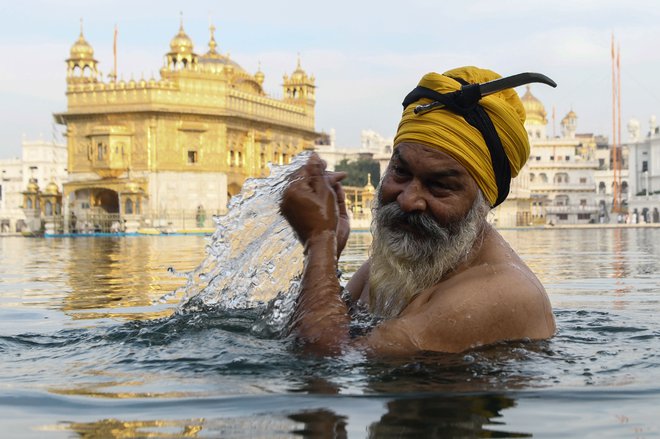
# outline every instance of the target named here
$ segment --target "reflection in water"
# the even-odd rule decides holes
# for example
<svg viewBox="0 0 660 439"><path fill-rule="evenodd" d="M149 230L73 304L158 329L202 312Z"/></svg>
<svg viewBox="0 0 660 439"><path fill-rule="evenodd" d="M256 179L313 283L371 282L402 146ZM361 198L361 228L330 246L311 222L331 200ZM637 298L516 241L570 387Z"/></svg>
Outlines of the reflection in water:
<svg viewBox="0 0 660 439"><path fill-rule="evenodd" d="M71 312L72 317L80 319L126 317L126 308L149 307L143 311L132 312L129 317L134 319L164 317L172 313L170 307L164 309L150 307L155 299L185 283L183 279L177 278L168 273L167 268L173 263L182 268L190 268L199 263L203 254L203 238L198 236L169 237L170 241L146 236L126 238L81 238L67 240L67 271L71 289L63 304L63 310Z"/></svg>
<svg viewBox="0 0 660 439"><path fill-rule="evenodd" d="M198 434L203 428L203 420L169 421L156 420L144 421L122 421L114 419L105 419L87 423L70 423L66 426L72 431L82 438L90 439L117 438L194 438L199 437Z"/></svg>
<svg viewBox="0 0 660 439"><path fill-rule="evenodd" d="M529 230L505 230L501 232L537 275L548 291L554 306L578 308L584 306L585 300L597 308L622 309L639 302L636 294L657 291L658 283L655 273L659 270L660 252L660 228L595 228L593 229L561 229L549 231Z"/></svg>
<svg viewBox="0 0 660 439"><path fill-rule="evenodd" d="M232 410L219 403L216 415L191 419L126 419L107 418L89 422L69 422L54 426L41 427L45 430L67 429L84 438L135 438L214 437L284 438L297 437L338 439L350 437L391 438L500 437L532 437L530 433L509 430L500 420L504 410L516 407L515 399L505 394L441 394L419 395L411 394L406 396L390 398L376 397L341 397L328 401L323 401L316 398L306 398L294 404L261 414L256 408L250 415L232 415ZM204 410L205 415L214 410Z"/></svg>
<svg viewBox="0 0 660 439"><path fill-rule="evenodd" d="M619 395L628 391L628 399L611 400L606 420L578 419L554 437L583 437L618 421L613 414L630 416L627 434L635 423L652 429L660 396L660 331L656 317L660 307L660 229L553 230L506 230L501 233L533 268L547 288L554 307L559 331L551 341L536 343L507 343L457 355L432 355L398 361L376 361L362 357L310 358L297 354L294 344L252 331L260 310L214 310L143 321L170 312L177 303L152 305L159 297L178 288L186 279L171 276L168 267L184 272L200 265L207 240L199 236L54 239L0 238L0 411L4 416L1 426L16 425L27 437L37 430L66 430L64 434L82 437L330 437L431 437L435 436L499 437L554 432L574 413L592 413L603 408L599 391ZM339 266L348 276L366 259L371 237L368 233L354 233ZM532 390L537 396L524 396Z"/></svg>
<svg viewBox="0 0 660 439"><path fill-rule="evenodd" d="M380 420L369 426L369 437L378 438L435 438L458 437L529 437L533 435L513 432L494 431L487 428L497 423L494 419L500 417L502 410L515 406L514 400L505 396L494 394L487 395L459 395L433 396L397 399L387 403L387 413L382 416Z"/></svg>

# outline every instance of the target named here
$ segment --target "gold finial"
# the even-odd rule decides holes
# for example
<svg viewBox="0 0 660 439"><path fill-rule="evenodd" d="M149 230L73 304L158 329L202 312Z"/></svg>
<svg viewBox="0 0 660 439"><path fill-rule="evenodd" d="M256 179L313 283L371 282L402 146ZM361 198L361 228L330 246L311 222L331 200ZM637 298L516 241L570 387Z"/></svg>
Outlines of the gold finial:
<svg viewBox="0 0 660 439"><path fill-rule="evenodd" d="M81 16L80 21L80 36L83 37L83 19Z"/></svg>
<svg viewBox="0 0 660 439"><path fill-rule="evenodd" d="M217 44L215 40L214 33L216 29L216 27L212 24L210 24L210 28L209 26L210 31L209 50L210 55L211 54L217 54L216 47L217 49Z"/></svg>
<svg viewBox="0 0 660 439"><path fill-rule="evenodd" d="M368 173L368 180L367 185L372 186L371 177L371 173Z"/></svg>
<svg viewBox="0 0 660 439"><path fill-rule="evenodd" d="M263 85L263 84L265 77L264 73L261 70L261 61L258 61L258 69L254 76L256 78L255 79L259 85Z"/></svg>
<svg viewBox="0 0 660 439"><path fill-rule="evenodd" d="M183 31L183 13L184 12L180 11L180 31Z"/></svg>
<svg viewBox="0 0 660 439"><path fill-rule="evenodd" d="M300 52L298 52L297 55L297 68L300 69L301 67L301 59Z"/></svg>

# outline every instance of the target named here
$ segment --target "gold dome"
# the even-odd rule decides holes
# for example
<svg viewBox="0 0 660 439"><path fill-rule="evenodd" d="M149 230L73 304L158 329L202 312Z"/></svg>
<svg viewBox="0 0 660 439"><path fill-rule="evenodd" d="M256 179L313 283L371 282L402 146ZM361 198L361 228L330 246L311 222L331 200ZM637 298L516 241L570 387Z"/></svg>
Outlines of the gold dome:
<svg viewBox="0 0 660 439"><path fill-rule="evenodd" d="M140 192L140 188L138 184L136 182L132 181L131 181L127 183L125 187L125 191L129 193L136 193Z"/></svg>
<svg viewBox="0 0 660 439"><path fill-rule="evenodd" d="M92 46L86 41L84 37L81 29L80 35L77 41L73 45L70 50L70 59L77 59L75 60L84 59L93 59L94 53Z"/></svg>
<svg viewBox="0 0 660 439"><path fill-rule="evenodd" d="M45 194L52 195L57 195L59 194L59 190L57 184L53 181L51 181L46 187L44 191Z"/></svg>
<svg viewBox="0 0 660 439"><path fill-rule="evenodd" d="M210 32L209 49L207 53L199 57L199 63L203 65L220 65L226 72L231 74L236 73L242 73L247 74L243 68L237 63L231 59L229 54L225 55L222 54L217 51L217 43L214 36L215 26L211 25L210 28Z"/></svg>
<svg viewBox="0 0 660 439"><path fill-rule="evenodd" d="M183 28L183 24L181 23L179 31L170 42L170 46L172 53L183 54L189 54L193 52L193 43L192 41L185 32Z"/></svg>
<svg viewBox="0 0 660 439"><path fill-rule="evenodd" d="M375 193L375 189L372 183L371 178L371 173L368 173L368 179L367 184L363 187L364 192L370 193L371 194Z"/></svg>
<svg viewBox="0 0 660 439"><path fill-rule="evenodd" d="M31 193L35 193L39 191L39 187L36 181L36 179L31 178L27 186L27 192Z"/></svg>
<svg viewBox="0 0 660 439"><path fill-rule="evenodd" d="M578 118L576 113L572 110L571 109L561 121L561 125L575 124Z"/></svg>
<svg viewBox="0 0 660 439"><path fill-rule="evenodd" d="M531 91L531 87L527 85L525 94L521 98L526 114L526 124L543 125L547 125L548 122L546 118L547 114L543 105L539 99L532 95Z"/></svg>
<svg viewBox="0 0 660 439"><path fill-rule="evenodd" d="M303 82L306 78L307 77L306 72L302 69L300 59L300 57L298 57L297 66L296 70L292 73L291 77L291 81L294 82Z"/></svg>
<svg viewBox="0 0 660 439"><path fill-rule="evenodd" d="M256 72L254 76L255 80L259 85L263 85L265 79L265 75L264 74L261 70L261 66L259 62L259 67L257 72Z"/></svg>

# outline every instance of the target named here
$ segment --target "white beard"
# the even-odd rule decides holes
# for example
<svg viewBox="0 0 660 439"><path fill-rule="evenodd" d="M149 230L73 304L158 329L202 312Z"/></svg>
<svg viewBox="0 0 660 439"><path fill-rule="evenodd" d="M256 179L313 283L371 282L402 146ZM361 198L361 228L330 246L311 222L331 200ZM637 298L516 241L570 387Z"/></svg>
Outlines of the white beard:
<svg viewBox="0 0 660 439"><path fill-rule="evenodd" d="M383 318L396 317L410 302L415 295L437 283L447 274L468 258L486 224L485 218L490 208L484 199L480 190L470 210L464 218L443 227L433 218L425 214L405 214L396 202L375 208L372 229L373 240L371 250L369 306L372 313ZM417 232L408 232L397 227L402 221L414 227Z"/></svg>

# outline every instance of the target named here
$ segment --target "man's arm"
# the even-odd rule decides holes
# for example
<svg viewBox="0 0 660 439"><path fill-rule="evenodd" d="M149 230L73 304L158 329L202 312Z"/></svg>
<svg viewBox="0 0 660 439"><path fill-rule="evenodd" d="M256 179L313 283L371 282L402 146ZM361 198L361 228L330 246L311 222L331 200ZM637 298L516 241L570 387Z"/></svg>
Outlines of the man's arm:
<svg viewBox="0 0 660 439"><path fill-rule="evenodd" d="M301 292L298 298L290 330L300 342L313 351L324 354L338 353L348 338L350 321L347 308L340 296L341 287L336 275L337 259L345 241L338 246L337 231L340 211L337 202L337 184L344 174L335 174L329 175L325 173L325 165L315 153L302 168L292 176L291 182L283 194L280 210L297 234L304 246L305 261L301 283Z"/></svg>

